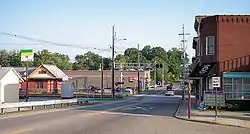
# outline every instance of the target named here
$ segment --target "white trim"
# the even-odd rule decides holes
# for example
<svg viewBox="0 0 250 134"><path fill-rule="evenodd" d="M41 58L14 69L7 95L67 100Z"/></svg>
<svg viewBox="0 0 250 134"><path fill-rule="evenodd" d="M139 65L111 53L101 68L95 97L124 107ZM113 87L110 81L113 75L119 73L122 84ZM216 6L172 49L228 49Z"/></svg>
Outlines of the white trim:
<svg viewBox="0 0 250 134"><path fill-rule="evenodd" d="M215 51L215 36L207 36L206 39L206 46L205 44L206 48L206 55L214 55ZM212 52L210 53L208 53L208 38L212 38L212 42L214 43L209 45L210 47L213 46L212 48Z"/></svg>

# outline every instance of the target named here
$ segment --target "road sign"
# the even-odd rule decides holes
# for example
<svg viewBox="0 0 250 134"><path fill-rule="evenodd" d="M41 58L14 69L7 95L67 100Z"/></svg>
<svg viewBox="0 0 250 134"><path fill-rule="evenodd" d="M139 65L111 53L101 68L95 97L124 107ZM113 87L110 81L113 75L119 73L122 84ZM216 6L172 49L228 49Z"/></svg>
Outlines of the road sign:
<svg viewBox="0 0 250 134"><path fill-rule="evenodd" d="M220 83L221 83L220 81L220 77L212 77L212 80L213 88L216 88L220 87Z"/></svg>
<svg viewBox="0 0 250 134"><path fill-rule="evenodd" d="M32 49L24 49L22 50L21 51L21 61L33 61L34 59L34 54Z"/></svg>

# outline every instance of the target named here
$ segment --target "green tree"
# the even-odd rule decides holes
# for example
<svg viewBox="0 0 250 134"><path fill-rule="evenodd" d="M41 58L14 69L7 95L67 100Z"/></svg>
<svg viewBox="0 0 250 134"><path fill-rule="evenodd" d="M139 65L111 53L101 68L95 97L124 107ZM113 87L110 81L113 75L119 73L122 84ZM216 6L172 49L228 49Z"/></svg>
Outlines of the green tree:
<svg viewBox="0 0 250 134"><path fill-rule="evenodd" d="M63 70L67 70L72 69L72 63L70 62L70 58L66 55L58 53L53 53L46 49L45 49L41 51L38 51L38 52L34 54L34 57L33 66L38 66L42 64L48 64L55 65L59 68Z"/></svg>
<svg viewBox="0 0 250 134"><path fill-rule="evenodd" d="M5 50L0 50L0 65L4 67L10 66L9 60L10 62L10 57L8 51L4 49Z"/></svg>
<svg viewBox="0 0 250 134"><path fill-rule="evenodd" d="M127 57L126 60L126 62L131 63L137 63L138 61L138 49L134 48L129 48L124 51L124 56Z"/></svg>
<svg viewBox="0 0 250 134"><path fill-rule="evenodd" d="M144 57L149 61L150 61L155 57L153 53L152 52L151 46L149 45L148 45L144 47L141 51L142 56Z"/></svg>
<svg viewBox="0 0 250 134"><path fill-rule="evenodd" d="M83 69L96 70L100 69L101 59L102 57L99 55L89 51L90 52L88 52L83 55L76 55L75 59L75 63L73 65L73 69L80 70L78 69Z"/></svg>
<svg viewBox="0 0 250 134"><path fill-rule="evenodd" d="M103 69L106 70L110 70L112 65L112 61L111 58L103 58Z"/></svg>

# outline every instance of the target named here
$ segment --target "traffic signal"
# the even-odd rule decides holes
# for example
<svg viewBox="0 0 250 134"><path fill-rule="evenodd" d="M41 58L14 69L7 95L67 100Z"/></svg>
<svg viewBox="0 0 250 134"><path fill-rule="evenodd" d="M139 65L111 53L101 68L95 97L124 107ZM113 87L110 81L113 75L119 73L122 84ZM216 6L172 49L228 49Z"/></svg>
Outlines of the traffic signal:
<svg viewBox="0 0 250 134"><path fill-rule="evenodd" d="M158 63L154 66L157 68L163 68L163 64L162 63Z"/></svg>

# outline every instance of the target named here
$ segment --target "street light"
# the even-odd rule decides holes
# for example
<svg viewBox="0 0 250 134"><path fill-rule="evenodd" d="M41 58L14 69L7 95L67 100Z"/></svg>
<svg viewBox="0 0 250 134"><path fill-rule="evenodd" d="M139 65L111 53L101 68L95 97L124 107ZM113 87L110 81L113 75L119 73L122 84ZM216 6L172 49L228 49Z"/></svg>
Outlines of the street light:
<svg viewBox="0 0 250 134"><path fill-rule="evenodd" d="M114 43L115 42L116 43L120 41L124 41L128 39L124 38L121 38L123 39L115 39Z"/></svg>
<svg viewBox="0 0 250 134"><path fill-rule="evenodd" d="M120 39L117 39L115 33L115 25L113 25L112 28L112 98L115 98L115 79L114 81L115 75L114 77L115 73L115 60L114 55L115 51L114 47L115 43L117 43L119 41L128 40L124 38Z"/></svg>

